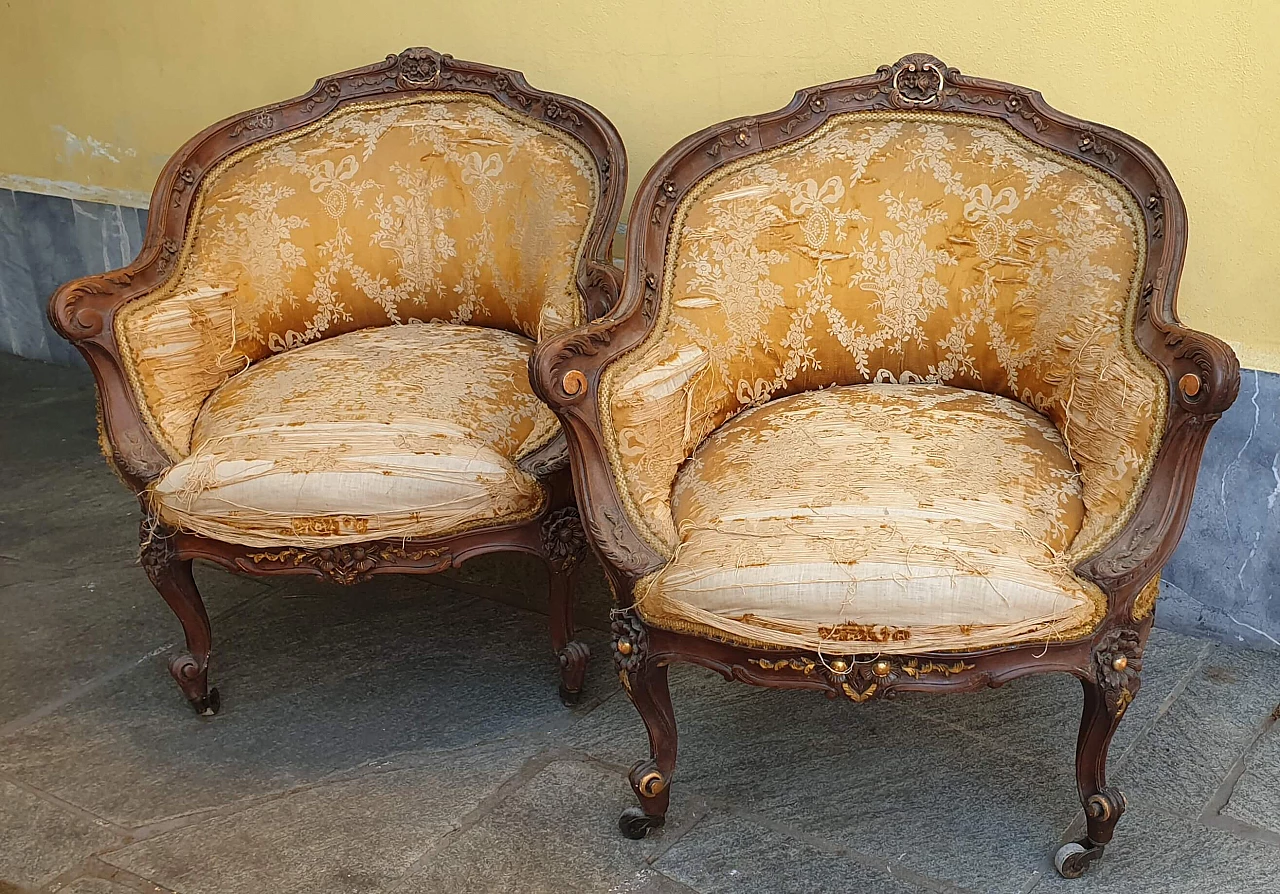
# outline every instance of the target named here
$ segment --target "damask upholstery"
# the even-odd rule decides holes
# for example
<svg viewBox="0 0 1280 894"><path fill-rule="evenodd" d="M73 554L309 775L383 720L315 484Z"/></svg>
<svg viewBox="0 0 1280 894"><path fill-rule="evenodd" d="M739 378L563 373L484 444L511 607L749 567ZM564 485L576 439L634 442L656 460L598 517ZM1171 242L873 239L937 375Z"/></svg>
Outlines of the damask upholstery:
<svg viewBox="0 0 1280 894"><path fill-rule="evenodd" d="M679 467L708 435L743 410L783 396L833 385L936 383L1007 397L1041 413L1056 426L1077 468L1084 510L1079 533L1060 547L1067 558L1082 558L1122 526L1153 464L1168 404L1166 380L1134 343L1131 329L1145 254L1145 223L1132 195L1106 173L1029 142L1002 123L963 114L851 112L835 116L806 138L727 164L693 187L675 210L656 327L639 347L604 371L601 388L602 426L622 497L636 527L662 556L684 549L670 497Z"/></svg>
<svg viewBox="0 0 1280 894"><path fill-rule="evenodd" d="M497 329L437 323L372 328L333 337L260 361L217 388L197 416L190 451L153 488L153 503L165 524L224 541L249 545L324 546L386 538L435 537L475 527L531 518L543 508L547 495L538 480L518 467L520 460L548 442L560 429L554 415L530 392L527 363L534 343L522 336Z"/></svg>
<svg viewBox="0 0 1280 894"><path fill-rule="evenodd" d="M1080 633L1105 612L1105 596L1095 587L1075 577L1061 560L1085 518L1080 476L1058 431L1046 417L1009 398L939 385L845 385L784 397L737 415L707 438L678 472L671 504L679 540L670 564L636 586L637 606L661 625L733 633L744 639L831 653L907 652L938 648L973 648Z"/></svg>
<svg viewBox="0 0 1280 894"><path fill-rule="evenodd" d="M314 124L254 144L227 159L201 182L175 276L155 293L129 303L116 317L116 333L125 367L141 400L144 418L159 444L176 460L189 454L197 412L206 398L232 374L268 356L322 339L373 326L431 320L493 327L536 339L581 323L581 302L574 276L595 211L600 185L590 153L574 139L480 95L439 92L347 106Z"/></svg>

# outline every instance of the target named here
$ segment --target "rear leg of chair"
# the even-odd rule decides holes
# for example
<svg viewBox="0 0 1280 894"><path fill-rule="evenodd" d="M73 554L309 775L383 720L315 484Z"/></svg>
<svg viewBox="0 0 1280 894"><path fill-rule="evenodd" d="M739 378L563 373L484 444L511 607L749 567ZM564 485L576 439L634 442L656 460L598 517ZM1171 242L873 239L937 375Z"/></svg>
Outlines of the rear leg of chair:
<svg viewBox="0 0 1280 894"><path fill-rule="evenodd" d="M187 648L170 660L169 671L198 715L207 716L217 713L220 706L219 691L208 687L208 666L211 649L211 627L205 606L194 581L191 560L181 560L175 548L172 532L149 519L143 519L140 561L148 577L182 624Z"/></svg>
<svg viewBox="0 0 1280 894"><path fill-rule="evenodd" d="M590 651L586 644L576 639L574 617L576 572L588 549L577 507L565 507L551 513L543 523L542 538L549 579L549 611L552 645L559 661L561 681L559 691L562 702L567 705L577 704L581 698Z"/></svg>
<svg viewBox="0 0 1280 894"><path fill-rule="evenodd" d="M650 744L650 758L637 763L629 772L629 780L641 806L625 809L619 820L620 831L628 838L643 839L650 830L663 827L669 805L670 787L677 756L677 730L668 685L668 666L657 662L647 655L645 630L633 613L617 616L613 624L615 657L624 688L645 724Z"/></svg>
<svg viewBox="0 0 1280 894"><path fill-rule="evenodd" d="M1078 878L1091 863L1101 858L1104 848L1112 839L1115 827L1127 806L1123 792L1107 785L1106 766L1110 743L1127 708L1139 689L1143 636L1134 630L1116 629L1106 633L1092 654L1096 679L1083 679L1084 703L1077 745L1076 770L1078 793L1086 815L1087 834L1085 838L1062 846L1055 856L1055 864L1062 875L1068 878Z"/></svg>

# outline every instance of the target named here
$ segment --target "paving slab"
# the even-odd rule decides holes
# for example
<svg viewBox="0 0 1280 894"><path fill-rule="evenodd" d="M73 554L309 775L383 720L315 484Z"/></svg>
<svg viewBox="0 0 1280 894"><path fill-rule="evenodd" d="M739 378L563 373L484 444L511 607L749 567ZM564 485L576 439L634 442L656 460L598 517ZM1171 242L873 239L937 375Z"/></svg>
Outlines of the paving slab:
<svg viewBox="0 0 1280 894"><path fill-rule="evenodd" d="M455 827L529 757L529 749L510 745L478 747L438 755L425 767L368 773L274 798L226 815L203 819L105 854L102 860L187 894L223 894L230 891L268 891L278 894L373 894L398 879L418 858Z"/></svg>
<svg viewBox="0 0 1280 894"><path fill-rule="evenodd" d="M152 653L166 644L182 642L182 627L139 566L122 561L81 568L78 572L58 577L48 577L0 587L0 604L4 605L0 636L0 728L104 675L143 661L150 674L159 660ZM210 614L217 626L223 614L267 591L266 585L211 568L200 568L197 577Z"/></svg>
<svg viewBox="0 0 1280 894"><path fill-rule="evenodd" d="M910 701L911 707L932 720L958 727L984 739L992 749L1057 771L1074 767L1076 742L1083 703L1082 684L1068 674L1044 674L1018 679L1001 687L963 695L935 695ZM1155 628L1149 637L1143 663L1142 687L1119 727L1111 745L1111 768L1121 767L1124 756L1154 722L1166 699L1195 671L1204 654L1212 647L1206 641Z"/></svg>
<svg viewBox="0 0 1280 894"><path fill-rule="evenodd" d="M1211 894L1274 894L1280 887L1280 848L1239 838L1225 832L1200 826L1192 821L1157 810L1130 810L1124 817L1101 862L1092 866L1081 880L1064 880L1051 869L1043 873L1039 883L1031 890L1036 894Z"/></svg>
<svg viewBox="0 0 1280 894"><path fill-rule="evenodd" d="M1157 720L1113 778L1128 797L1188 818L1199 815L1226 777L1234 762L1252 743L1264 723L1280 703L1280 654L1213 645L1199 668L1167 711Z"/></svg>
<svg viewBox="0 0 1280 894"><path fill-rule="evenodd" d="M82 861L98 850L120 843L122 838L105 824L56 806L24 789L0 778L0 859L0 891L5 891L4 884L34 888L47 882L70 866Z"/></svg>
<svg viewBox="0 0 1280 894"><path fill-rule="evenodd" d="M654 865L665 874L704 894L758 894L762 892L815 891L854 891L878 894L911 894L948 889L940 884L919 887L913 872L911 880L895 877L893 857L857 862L841 852L813 844L735 816L712 815L702 820L667 851Z"/></svg>
<svg viewBox="0 0 1280 894"><path fill-rule="evenodd" d="M427 865L392 889L396 892L446 891L459 894L517 891L533 894L597 894L611 892L634 894L686 894L689 889L657 873L645 862L663 842L661 836L636 842L625 838L616 829L617 812L631 791L621 774L579 762L562 760L550 764L519 791L453 841Z"/></svg>
<svg viewBox="0 0 1280 894"><path fill-rule="evenodd" d="M1244 770L1232 789L1229 800L1221 813L1280 836L1280 723L1274 723L1248 755Z"/></svg>
<svg viewBox="0 0 1280 894"><path fill-rule="evenodd" d="M212 678L223 694L223 712L212 718L197 718L187 707L157 656L99 689L0 740L0 767L25 781L130 827L279 791L404 751L453 748L504 737L527 737L575 716L559 702L557 668L549 646L546 618L431 586L425 579L391 577L349 589L310 584L269 594L216 626ZM595 691L614 685L604 662L596 662L587 684Z"/></svg>
<svg viewBox="0 0 1280 894"><path fill-rule="evenodd" d="M937 697L905 695L895 701L855 705L843 700L833 702L815 693L773 691L723 682L719 676L680 665L671 670L671 686L680 738L680 757L673 785L671 821L678 822L696 798L706 799L712 809L759 816L832 842L858 842L862 852L902 855L901 866L920 875L971 889L1017 887L1055 849L1061 832L1079 809L1071 766L1047 767L992 750L982 738L927 719L924 706ZM629 703L613 700L597 709L564 734L574 745L603 759L627 766L648 753L642 727Z"/></svg>
<svg viewBox="0 0 1280 894"><path fill-rule="evenodd" d="M518 553L499 553L485 555L469 561L459 568L443 573L441 577L466 592L545 614L547 603L546 570L542 562L536 557ZM606 631L609 627L609 613L612 607L612 596L602 570L594 555L587 555L576 573L575 590L577 599L575 616L578 626Z"/></svg>
<svg viewBox="0 0 1280 894"><path fill-rule="evenodd" d="M107 879L86 876L77 879L64 886L52 889L59 894L139 894L139 887L134 885L125 885ZM154 885L149 888L156 894L163 894L166 889ZM143 887L141 891L146 891L147 887Z"/></svg>

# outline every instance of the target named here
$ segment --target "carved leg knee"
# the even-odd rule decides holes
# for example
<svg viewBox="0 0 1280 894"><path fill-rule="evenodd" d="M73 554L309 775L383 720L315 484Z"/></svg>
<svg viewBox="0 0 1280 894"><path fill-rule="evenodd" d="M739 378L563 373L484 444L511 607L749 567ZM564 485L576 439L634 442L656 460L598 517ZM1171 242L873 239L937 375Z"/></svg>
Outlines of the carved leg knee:
<svg viewBox="0 0 1280 894"><path fill-rule="evenodd" d="M549 610L553 648L558 657L561 678L560 689L561 700L567 705L577 704L581 697L590 651L586 644L575 639L574 606L574 587L577 569L586 550L585 534L576 507L567 507L552 512L543 524L542 535L545 558L549 574Z"/></svg>
<svg viewBox="0 0 1280 894"><path fill-rule="evenodd" d="M181 560L176 552L171 532L150 520L144 520L142 529L141 562L149 578L181 623L185 634L187 650L175 656L169 664L170 672L185 696L199 715L214 715L221 705L217 688L209 690L207 681L209 657L211 650L211 628L205 606L193 579L191 560Z"/></svg>
<svg viewBox="0 0 1280 894"><path fill-rule="evenodd" d="M643 838L649 830L664 825L670 798L670 785L674 773L677 751L677 731L668 686L668 667L653 660L647 653L647 637L642 625L632 612L616 617L613 625L615 658L624 688L645 724L650 744L650 758L637 763L630 772L629 780L641 804L641 808L628 808L619 820L620 830L629 838Z"/></svg>
<svg viewBox="0 0 1280 894"><path fill-rule="evenodd" d="M1138 691L1144 637L1135 630L1117 629L1108 632L1093 651L1094 680L1083 680L1084 702L1077 747L1076 768L1078 793L1086 815L1087 837L1064 845L1059 851L1055 861L1060 872L1068 878L1079 877L1090 863L1100 858L1104 848L1112 839L1115 827L1127 806L1124 796L1117 788L1107 786L1106 763L1111 740L1127 708Z"/></svg>

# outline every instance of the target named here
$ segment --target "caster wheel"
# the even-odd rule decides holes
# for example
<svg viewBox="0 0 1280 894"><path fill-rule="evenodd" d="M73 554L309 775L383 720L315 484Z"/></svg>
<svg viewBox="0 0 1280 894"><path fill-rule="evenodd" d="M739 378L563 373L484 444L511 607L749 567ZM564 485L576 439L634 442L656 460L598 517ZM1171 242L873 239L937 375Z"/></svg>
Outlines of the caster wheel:
<svg viewBox="0 0 1280 894"><path fill-rule="evenodd" d="M1057 870L1061 876L1067 879L1076 879L1081 877L1089 865L1100 858L1103 852L1103 847L1095 845L1088 846L1083 842L1070 842L1061 846L1055 855L1054 863Z"/></svg>
<svg viewBox="0 0 1280 894"><path fill-rule="evenodd" d="M641 808L632 807L624 810L619 819L618 825L621 832L628 839L637 840L645 838L651 829L660 829L665 823L665 816L646 815Z"/></svg>
<svg viewBox="0 0 1280 894"><path fill-rule="evenodd" d="M220 694L218 688L211 688L207 696L203 698L190 700L190 704L197 714L201 716L212 716L218 713L220 706Z"/></svg>
<svg viewBox="0 0 1280 894"><path fill-rule="evenodd" d="M562 704L568 707L573 707L580 703L582 696L582 690L570 690L562 685L559 688L559 694Z"/></svg>

